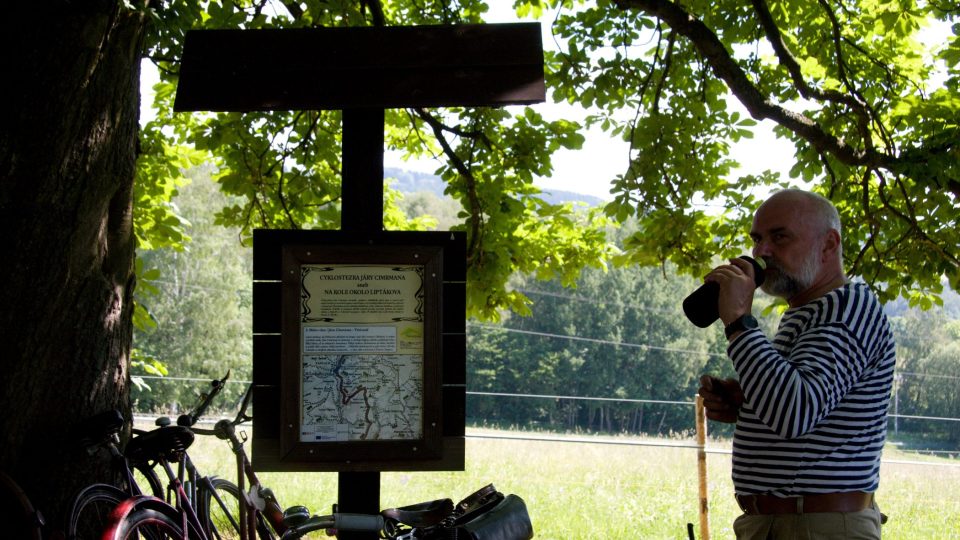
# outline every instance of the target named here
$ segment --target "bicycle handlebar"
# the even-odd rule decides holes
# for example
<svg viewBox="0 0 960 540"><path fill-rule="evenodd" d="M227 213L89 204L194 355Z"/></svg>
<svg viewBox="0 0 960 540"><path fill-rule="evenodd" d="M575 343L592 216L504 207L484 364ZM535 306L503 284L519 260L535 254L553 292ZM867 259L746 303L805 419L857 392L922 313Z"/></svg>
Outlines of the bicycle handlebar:
<svg viewBox="0 0 960 540"><path fill-rule="evenodd" d="M246 412L251 401L253 388L253 384L251 383L244 395L241 405L235 418L232 423L236 425L253 419Z"/></svg>
<svg viewBox="0 0 960 540"><path fill-rule="evenodd" d="M201 400L192 412L180 416L177 421L177 425L187 427L192 427L205 412L212 402L215 397L223 390L225 383L229 378L230 374L230 370L228 370L225 376L221 379L215 379L210 382L212 388L210 392L205 394L201 394Z"/></svg>
<svg viewBox="0 0 960 540"><path fill-rule="evenodd" d="M281 540L293 540L298 539L309 533L323 529L335 529L339 531L372 532L377 532L389 537L385 531L386 521L384 517L378 514L335 513L331 515L312 516L303 522L288 529L282 536Z"/></svg>

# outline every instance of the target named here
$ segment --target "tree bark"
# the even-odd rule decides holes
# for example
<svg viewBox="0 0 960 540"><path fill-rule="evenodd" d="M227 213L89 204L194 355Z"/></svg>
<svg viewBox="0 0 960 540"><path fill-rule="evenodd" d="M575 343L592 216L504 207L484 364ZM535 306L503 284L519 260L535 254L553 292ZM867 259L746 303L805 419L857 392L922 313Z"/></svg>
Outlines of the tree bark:
<svg viewBox="0 0 960 540"><path fill-rule="evenodd" d="M4 231L6 253L0 265L0 356L3 370L0 380L0 467L13 476L55 529L71 496L79 487L103 476L106 457L92 458L77 448L71 430L81 419L111 407L129 413L128 360L132 330L134 240L131 215L139 112L139 62L146 19L117 0L65 1L19 2L9 6L1 24L5 44L2 68L8 93L0 141L0 230Z"/></svg>

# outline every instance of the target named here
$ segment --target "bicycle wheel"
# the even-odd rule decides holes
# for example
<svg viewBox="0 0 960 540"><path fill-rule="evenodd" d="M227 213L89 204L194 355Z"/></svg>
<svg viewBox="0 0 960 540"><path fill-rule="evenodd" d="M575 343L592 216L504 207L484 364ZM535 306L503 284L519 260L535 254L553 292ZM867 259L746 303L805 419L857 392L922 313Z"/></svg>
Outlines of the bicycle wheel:
<svg viewBox="0 0 960 540"><path fill-rule="evenodd" d="M200 482L200 501L199 518L211 539L224 540L240 539L239 522L239 506L242 499L239 488L232 482L228 480L214 477L205 479ZM274 540L276 537L262 515L258 513L256 517L256 525L257 537L261 540Z"/></svg>
<svg viewBox="0 0 960 540"><path fill-rule="evenodd" d="M134 474L134 480L138 485L142 494L147 495L151 495L161 499L165 498L165 488L158 475L155 469L148 464L136 464L132 467Z"/></svg>
<svg viewBox="0 0 960 540"><path fill-rule="evenodd" d="M43 519L39 512L33 506L20 487L5 473L0 470L0 521L3 525L3 533L8 534L13 538L21 538L31 540L40 540Z"/></svg>
<svg viewBox="0 0 960 540"><path fill-rule="evenodd" d="M102 540L181 540L185 538L203 538L202 534L189 525L189 534L185 536L181 525L183 517L180 511L161 500L150 496L140 496L125 500L114 509L108 526L101 537Z"/></svg>
<svg viewBox="0 0 960 540"><path fill-rule="evenodd" d="M70 509L67 515L66 528L67 540L98 538L107 527L111 512L123 501L129 498L129 494L114 486L106 484L93 484L80 491L74 498Z"/></svg>

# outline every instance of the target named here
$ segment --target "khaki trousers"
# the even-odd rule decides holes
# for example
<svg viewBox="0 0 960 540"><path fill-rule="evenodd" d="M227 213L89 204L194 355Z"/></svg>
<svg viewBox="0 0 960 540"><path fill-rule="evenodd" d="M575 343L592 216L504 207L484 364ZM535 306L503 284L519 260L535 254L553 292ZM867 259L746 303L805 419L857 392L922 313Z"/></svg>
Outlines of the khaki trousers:
<svg viewBox="0 0 960 540"><path fill-rule="evenodd" d="M872 507L859 512L841 513L837 512L822 513L762 515L741 514L734 522L734 530L737 540L881 540L881 514L875 503Z"/></svg>

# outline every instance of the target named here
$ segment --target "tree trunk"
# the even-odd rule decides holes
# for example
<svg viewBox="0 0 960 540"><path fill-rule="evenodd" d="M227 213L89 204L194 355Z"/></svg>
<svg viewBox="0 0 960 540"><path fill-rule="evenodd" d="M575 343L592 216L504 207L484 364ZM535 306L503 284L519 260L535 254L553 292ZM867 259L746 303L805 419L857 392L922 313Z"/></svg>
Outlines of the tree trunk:
<svg viewBox="0 0 960 540"><path fill-rule="evenodd" d="M3 362L0 388L0 467L12 475L55 529L60 524L68 500L79 487L101 477L105 464L77 450L70 431L81 419L113 406L129 413L128 364L131 335L134 242L131 213L139 112L139 63L145 19L118 0L19 2L7 6L2 25L4 48L2 71L8 95L0 140L0 222L8 251L0 264L0 353Z"/></svg>

